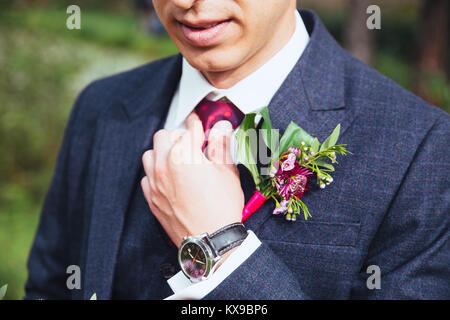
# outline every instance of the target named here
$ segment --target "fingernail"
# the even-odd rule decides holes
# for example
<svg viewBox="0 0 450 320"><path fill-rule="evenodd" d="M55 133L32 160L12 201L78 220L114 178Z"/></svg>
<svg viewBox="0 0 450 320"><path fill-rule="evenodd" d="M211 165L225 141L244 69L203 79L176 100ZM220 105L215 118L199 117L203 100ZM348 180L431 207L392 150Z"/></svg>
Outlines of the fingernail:
<svg viewBox="0 0 450 320"><path fill-rule="evenodd" d="M232 126L230 122L226 120L222 120L216 123L217 128L223 135L227 135L231 132L232 128Z"/></svg>

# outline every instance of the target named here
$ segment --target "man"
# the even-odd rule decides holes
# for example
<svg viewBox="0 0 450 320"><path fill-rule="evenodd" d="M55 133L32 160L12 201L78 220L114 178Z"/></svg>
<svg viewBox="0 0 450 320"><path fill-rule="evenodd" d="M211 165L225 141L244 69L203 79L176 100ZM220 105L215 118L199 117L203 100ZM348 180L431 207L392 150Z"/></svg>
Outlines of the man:
<svg viewBox="0 0 450 320"><path fill-rule="evenodd" d="M420 298L445 299L450 297L448 234L449 190L448 185L449 115L419 99L349 55L331 37L318 17L310 11L296 12L294 0L263 0L154 0L155 10L182 54L167 58L125 73L94 82L80 94L71 116L28 265L27 298L62 298L87 299L95 292L100 299L330 299L387 299ZM268 201L244 223L245 229L239 223L244 203L251 196L255 186L245 169L233 165L232 135L243 115L268 105L273 126L283 132L291 120L322 141L337 124L341 124L341 140L353 154L339 160L333 183L324 190L312 189L302 199L309 207L313 217L307 221L288 222L272 213L275 204ZM198 236L205 233L211 236L213 249L219 234L229 247L221 251L218 267L206 280L200 281L192 270L177 262L177 252L185 236ZM79 265L82 272L81 290L67 290L65 269L70 265ZM185 245L181 256L200 268L207 259ZM381 276L375 288L369 284L367 270L380 270ZM205 134L209 137L203 154ZM205 113L212 107L217 114ZM230 121L215 121L229 117Z"/></svg>

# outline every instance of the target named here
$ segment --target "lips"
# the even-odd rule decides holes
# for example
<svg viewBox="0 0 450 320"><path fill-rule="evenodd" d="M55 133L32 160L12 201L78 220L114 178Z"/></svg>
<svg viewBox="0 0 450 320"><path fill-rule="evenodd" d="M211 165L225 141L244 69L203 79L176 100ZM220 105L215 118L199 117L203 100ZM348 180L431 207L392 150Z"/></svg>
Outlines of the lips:
<svg viewBox="0 0 450 320"><path fill-rule="evenodd" d="M191 23L193 22L179 22L183 36L188 42L195 46L202 46L200 47L211 46L217 44L224 36L230 24L231 20L223 20L221 21L210 21Z"/></svg>
<svg viewBox="0 0 450 320"><path fill-rule="evenodd" d="M215 22L207 24L193 25L187 23L183 24L190 28L200 30L208 29L214 27L219 24L225 21L217 21L219 22Z"/></svg>

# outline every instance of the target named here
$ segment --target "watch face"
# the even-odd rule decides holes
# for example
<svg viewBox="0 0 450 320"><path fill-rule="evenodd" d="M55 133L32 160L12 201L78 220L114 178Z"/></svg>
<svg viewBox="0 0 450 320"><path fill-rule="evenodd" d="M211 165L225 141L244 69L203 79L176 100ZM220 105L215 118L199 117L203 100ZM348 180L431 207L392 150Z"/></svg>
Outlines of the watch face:
<svg viewBox="0 0 450 320"><path fill-rule="evenodd" d="M205 275L207 267L207 258L205 253L199 245L195 243L189 242L184 245L181 250L180 255L180 261L183 269L188 276L193 279L200 279Z"/></svg>

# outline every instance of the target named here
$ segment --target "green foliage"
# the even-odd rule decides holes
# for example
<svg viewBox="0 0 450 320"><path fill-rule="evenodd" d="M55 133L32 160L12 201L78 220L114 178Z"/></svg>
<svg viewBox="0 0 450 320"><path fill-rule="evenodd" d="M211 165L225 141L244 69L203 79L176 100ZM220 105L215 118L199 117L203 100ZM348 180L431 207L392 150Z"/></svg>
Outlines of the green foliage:
<svg viewBox="0 0 450 320"><path fill-rule="evenodd" d="M238 162L244 165L250 172L254 180L256 186L258 186L260 182L258 169L256 163L257 147L254 142L256 141L255 118L256 113L250 113L245 116L236 135L235 135L238 146L237 155L236 155ZM253 137L252 134L255 134Z"/></svg>
<svg viewBox="0 0 450 320"><path fill-rule="evenodd" d="M147 43L144 37L138 36L140 40L124 41L125 35L119 28L112 27L116 21L132 21L132 17L125 18L108 13L83 11L87 19L99 20L85 28L87 33L79 33L65 29L65 10L61 13L54 9L42 9L20 8L22 9L0 10L0 102L0 176L0 247L1 256L0 273L0 282L9 282L8 299L21 299L24 295L24 285L27 277L26 262L39 219L39 214L45 194L50 182L55 161L69 113L77 94L92 80L144 64L162 55L171 54L174 50L164 47L164 38L160 41L152 37ZM106 30L104 40L102 30ZM135 29L128 27L128 31ZM120 26L125 27L125 22Z"/></svg>
<svg viewBox="0 0 450 320"><path fill-rule="evenodd" d="M311 151L315 153L319 151L321 145L320 144L319 140L316 138L315 137L312 143L310 148L311 150Z"/></svg>
<svg viewBox="0 0 450 320"><path fill-rule="evenodd" d="M335 171L334 166L330 163L337 163L336 158L336 154L345 155L351 153L346 150L345 145L336 145L339 138L340 130L340 125L339 123L327 139L321 145L317 138L312 138L305 130L292 122L281 138L284 142L280 144L281 156L272 160L273 164L277 159L280 164L286 160L292 152L296 152L295 159L301 167L307 168L317 176L317 184L323 189L333 181L332 177L329 173ZM303 213L305 221L311 216L308 207L302 202L300 198L291 195L288 199L284 199L290 202L284 212L286 220L295 221L297 215ZM277 208L280 207L280 201L283 200L276 188L277 181L276 178L270 178L272 186L265 189L265 196L275 199ZM290 147L295 148L294 151L288 151Z"/></svg>
<svg viewBox="0 0 450 320"><path fill-rule="evenodd" d="M295 153L295 160L300 166L308 169L317 176L317 184L322 188L330 184L333 180L329 172L334 172L335 168L331 163L337 163L336 158L336 154L344 155L350 153L346 150L345 145L336 145L339 138L341 125L339 123L336 127L321 145L318 139L313 137L302 128L293 122L289 124L281 138L276 152L272 152L271 169L271 176L261 176L256 165L257 143L255 125L255 119L256 115L261 115L264 121L262 127L266 131L272 131L272 125L267 107L246 115L236 135L237 151L237 160L249 170L254 180L256 187L267 199L272 198L275 202L277 208L280 208L282 200L288 201L287 207L283 207L286 220L295 221L298 214L303 214L306 221L311 215L306 205L296 195L290 195L289 199L285 199L286 195L280 194L277 185L279 183L273 175L278 169L275 165L276 160L280 164ZM264 142L273 151L274 147L268 133L263 131ZM290 148L295 148L293 152Z"/></svg>
<svg viewBox="0 0 450 320"><path fill-rule="evenodd" d="M332 133L322 144L319 151L322 151L331 147L335 145L336 144L339 137L340 131L340 125L339 123L335 129L334 129Z"/></svg>
<svg viewBox="0 0 450 320"><path fill-rule="evenodd" d="M444 75L440 74L434 74L426 78L426 89L429 93L431 98L435 101L434 103L439 106L447 112L450 113L450 82Z"/></svg>
<svg viewBox="0 0 450 320"><path fill-rule="evenodd" d="M408 62L392 54L379 53L376 59L376 67L379 72L387 76L402 86L406 88L411 88L413 85L413 70Z"/></svg>
<svg viewBox="0 0 450 320"><path fill-rule="evenodd" d="M0 10L0 19L3 25L14 26L19 26L30 31L44 33L47 35L54 35L58 37L63 37L67 40L71 39L87 41L100 45L113 47L131 50L135 53L139 53L156 57L161 57L177 53L177 48L168 36L150 36L144 32L139 28L137 16L130 14L113 15L104 11L86 10L84 6L81 12L81 30L68 30L65 25L65 21L68 16L64 8L56 8L52 7L40 8L39 7L4 10Z"/></svg>
<svg viewBox="0 0 450 320"><path fill-rule="evenodd" d="M1 287L0 288L0 300L3 300L6 295L8 285L7 284Z"/></svg>
<svg viewBox="0 0 450 320"><path fill-rule="evenodd" d="M269 113L269 109L267 107L263 107L258 113L263 117L263 122L261 127L262 131L262 136L264 141L266 145L272 152L275 151L278 145L279 139L279 134L278 130L274 130L272 124Z"/></svg>
<svg viewBox="0 0 450 320"><path fill-rule="evenodd" d="M280 140L279 155L286 151L289 147L293 146L298 147L298 144L303 141L305 144L310 145L314 142L314 138L302 128L293 122L291 122L286 129L283 135Z"/></svg>

